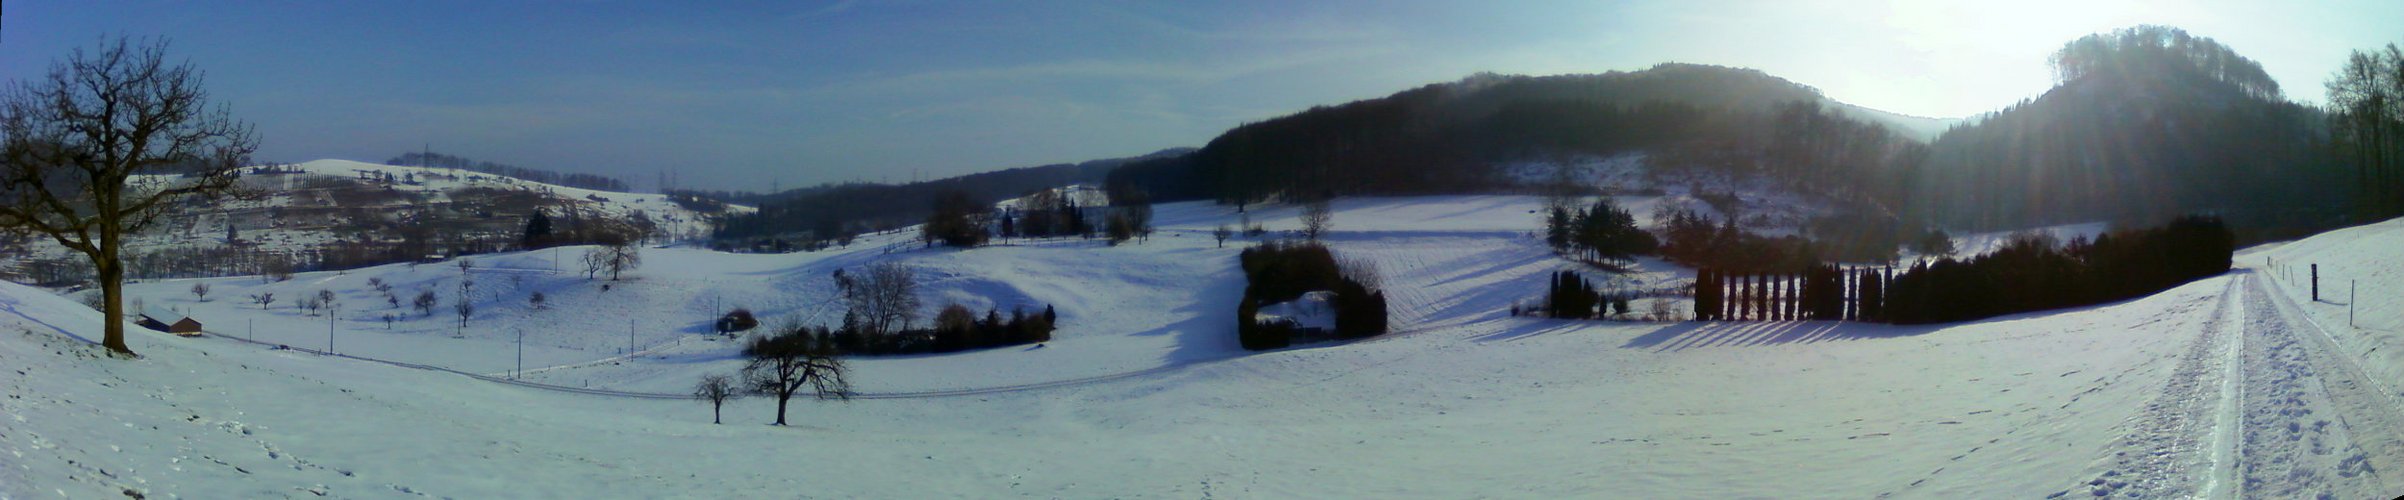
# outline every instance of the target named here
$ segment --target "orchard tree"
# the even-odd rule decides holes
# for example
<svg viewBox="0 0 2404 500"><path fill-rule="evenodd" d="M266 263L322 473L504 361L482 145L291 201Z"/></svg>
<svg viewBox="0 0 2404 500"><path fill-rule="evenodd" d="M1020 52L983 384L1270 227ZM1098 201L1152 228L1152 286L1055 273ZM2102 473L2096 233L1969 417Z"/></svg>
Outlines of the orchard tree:
<svg viewBox="0 0 2404 500"><path fill-rule="evenodd" d="M210 291L210 287L205 283L195 283L189 291L201 302L206 302L206 297Z"/></svg>
<svg viewBox="0 0 2404 500"><path fill-rule="evenodd" d="M458 296L453 306L458 318L458 324L457 335L464 336L464 327L471 318L475 310L473 298L474 281L464 279L460 282Z"/></svg>
<svg viewBox="0 0 2404 500"><path fill-rule="evenodd" d="M791 397L808 387L818 399L848 400L851 394L846 375L848 370L831 343L798 324L790 324L779 328L775 334L755 337L744 349L744 354L752 358L743 371L748 386L755 392L777 397L778 409L774 425L786 425L787 405Z"/></svg>
<svg viewBox="0 0 2404 500"><path fill-rule="evenodd" d="M211 107L199 72L188 63L169 65L165 40L146 40L136 44L120 37L90 52L75 49L64 62L54 62L44 78L14 82L0 96L0 229L48 236L61 245L91 260L104 299L103 346L118 354L132 355L124 334L123 286L126 270L121 255L127 237L150 227L170 206L227 195L258 142L252 127L232 118L226 106Z"/></svg>
<svg viewBox="0 0 2404 500"><path fill-rule="evenodd" d="M694 397L699 400L707 401L713 405L713 424L722 424L721 411L723 404L728 400L741 397L742 391L737 390L731 377L721 374L704 375L695 388Z"/></svg>
<svg viewBox="0 0 2404 500"><path fill-rule="evenodd" d="M414 308L421 312L422 316L430 317L432 311L438 304L438 299L435 293L431 290L422 290L413 300L412 304Z"/></svg>

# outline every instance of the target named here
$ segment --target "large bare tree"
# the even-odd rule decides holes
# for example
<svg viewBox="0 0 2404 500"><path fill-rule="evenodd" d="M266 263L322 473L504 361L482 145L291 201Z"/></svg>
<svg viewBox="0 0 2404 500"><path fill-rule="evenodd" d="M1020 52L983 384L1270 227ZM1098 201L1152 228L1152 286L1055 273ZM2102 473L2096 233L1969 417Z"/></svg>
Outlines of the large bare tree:
<svg viewBox="0 0 2404 500"><path fill-rule="evenodd" d="M806 387L819 399L847 400L852 396L847 377L848 369L829 342L799 324L787 324L773 334L754 338L743 351L751 359L743 370L746 386L757 393L777 398L778 408L774 425L787 425L786 408L791 398Z"/></svg>
<svg viewBox="0 0 2404 500"><path fill-rule="evenodd" d="M126 272L120 256L127 237L147 228L174 204L210 199L227 193L259 142L250 126L232 118L226 106L210 107L200 73L188 63L168 64L165 40L129 41L123 38L103 43L90 53L78 48L63 62L55 62L46 78L12 83L0 97L0 228L43 235L91 259L104 300L104 347L131 356L124 337L123 280Z"/></svg>
<svg viewBox="0 0 2404 500"><path fill-rule="evenodd" d="M908 328L921 304L917 296L915 273L910 267L897 263L888 261L869 265L850 273L839 270L834 276L847 308L847 313L858 322L857 326L874 335L882 335Z"/></svg>

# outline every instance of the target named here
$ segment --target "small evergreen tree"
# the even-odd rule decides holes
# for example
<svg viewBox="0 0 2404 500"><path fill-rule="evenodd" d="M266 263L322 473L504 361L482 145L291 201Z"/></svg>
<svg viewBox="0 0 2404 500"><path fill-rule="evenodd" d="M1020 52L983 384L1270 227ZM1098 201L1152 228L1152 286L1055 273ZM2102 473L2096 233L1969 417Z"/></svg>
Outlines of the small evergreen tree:
<svg viewBox="0 0 2404 500"><path fill-rule="evenodd" d="M521 239L522 248L540 248L549 243L552 233L552 223L545 210L537 209L529 217Z"/></svg>

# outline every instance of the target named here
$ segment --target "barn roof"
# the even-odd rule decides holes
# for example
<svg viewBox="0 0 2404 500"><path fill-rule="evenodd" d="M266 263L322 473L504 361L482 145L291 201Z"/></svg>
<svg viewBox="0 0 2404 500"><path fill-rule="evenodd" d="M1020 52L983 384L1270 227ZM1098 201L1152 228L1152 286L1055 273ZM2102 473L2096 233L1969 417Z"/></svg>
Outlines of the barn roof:
<svg viewBox="0 0 2404 500"><path fill-rule="evenodd" d="M152 307L146 307L139 314L146 318L166 324L172 324L184 319L190 319L187 315L167 309Z"/></svg>

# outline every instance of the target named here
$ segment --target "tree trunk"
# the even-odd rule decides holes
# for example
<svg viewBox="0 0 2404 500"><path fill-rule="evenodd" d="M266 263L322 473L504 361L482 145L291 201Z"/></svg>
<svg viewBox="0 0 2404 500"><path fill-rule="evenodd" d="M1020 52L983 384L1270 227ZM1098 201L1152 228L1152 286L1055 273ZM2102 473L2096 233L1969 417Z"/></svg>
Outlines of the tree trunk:
<svg viewBox="0 0 2404 500"><path fill-rule="evenodd" d="M114 352L130 356L134 354L126 343L124 328L125 311L123 309L123 271L122 266L113 255L99 258L99 265L95 266L105 303L103 308L104 318L104 332L102 345Z"/></svg>
<svg viewBox="0 0 2404 500"><path fill-rule="evenodd" d="M782 426L786 425L787 406L793 392L791 391L781 391L778 396L778 407L776 419L773 425Z"/></svg>
<svg viewBox="0 0 2404 500"><path fill-rule="evenodd" d="M713 401L713 424L722 424L722 400L718 401Z"/></svg>

